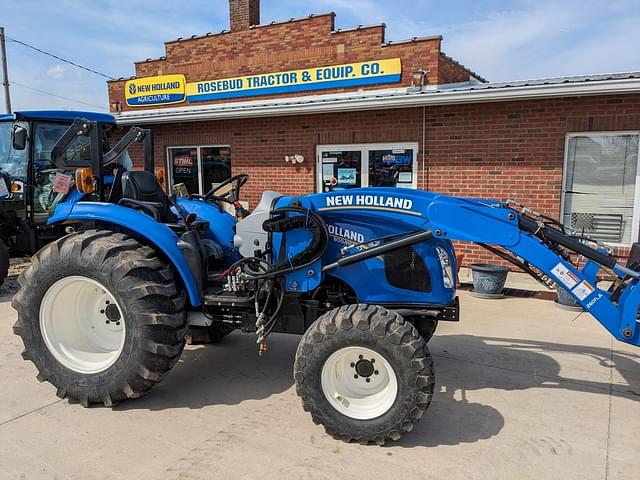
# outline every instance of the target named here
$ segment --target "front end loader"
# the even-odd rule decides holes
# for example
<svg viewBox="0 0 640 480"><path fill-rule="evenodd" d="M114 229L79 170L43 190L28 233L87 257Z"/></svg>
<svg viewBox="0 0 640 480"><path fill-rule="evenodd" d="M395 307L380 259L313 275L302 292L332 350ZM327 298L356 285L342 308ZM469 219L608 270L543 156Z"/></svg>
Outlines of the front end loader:
<svg viewBox="0 0 640 480"><path fill-rule="evenodd" d="M411 430L425 413L434 393L434 366L427 344L439 321L458 321L454 239L480 244L545 282L563 287L619 341L640 345L637 317L640 298L638 265L623 266L604 251L566 233L554 221L511 203L451 197L417 190L372 188L295 196L266 192L251 214L240 207L241 191L249 176L237 175L202 196L168 197L149 170L125 172L108 185L100 179L101 158L96 157L83 185L111 190L98 195L102 201L59 204L49 222L75 225L73 232L40 250L19 280L21 288L12 302L19 315L14 330L25 344L24 358L35 362L40 380L52 382L59 396L74 399L86 406L97 402L107 406L145 394L166 376L180 357L188 330L206 332L216 339L236 329L255 334L258 354L267 352L269 335L275 331L302 335L294 363L295 386L305 410L336 439L382 444ZM611 290L598 289L597 277L604 268L617 278ZM572 253L587 260L579 270L572 261Z"/></svg>

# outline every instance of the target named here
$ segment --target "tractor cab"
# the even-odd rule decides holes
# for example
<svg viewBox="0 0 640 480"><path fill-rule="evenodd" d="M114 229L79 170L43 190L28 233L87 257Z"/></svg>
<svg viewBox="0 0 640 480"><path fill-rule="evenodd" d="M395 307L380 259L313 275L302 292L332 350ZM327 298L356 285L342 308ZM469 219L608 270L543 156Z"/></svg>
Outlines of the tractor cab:
<svg viewBox="0 0 640 480"><path fill-rule="evenodd" d="M57 166L52 157L53 150L58 140L77 117L89 118L100 127L100 141L94 146L106 152L109 148L108 136L115 127L115 120L111 115L91 112L59 111L22 111L11 114L0 115L0 224L2 228L1 239L4 244L0 248L5 248L12 254L31 254L51 240L60 236L61 232L47 226L47 220L58 203L73 195L72 182L68 181L77 167L90 161L92 145L87 137L78 137L63 151L64 167Z"/></svg>
<svg viewBox="0 0 640 480"><path fill-rule="evenodd" d="M64 227L48 225L48 219L59 203L69 200L76 201L86 198L74 188L72 178L78 166L86 164L92 156L92 150L109 151L109 135L116 127L115 120L111 115L99 113L71 111L22 111L11 114L0 114L0 285L8 273L10 256L31 255L44 245L64 235ZM52 156L55 144L77 117L87 118L96 124L99 141L91 145L89 137L77 137L61 153L65 166L57 165ZM122 158L120 163L126 163Z"/></svg>

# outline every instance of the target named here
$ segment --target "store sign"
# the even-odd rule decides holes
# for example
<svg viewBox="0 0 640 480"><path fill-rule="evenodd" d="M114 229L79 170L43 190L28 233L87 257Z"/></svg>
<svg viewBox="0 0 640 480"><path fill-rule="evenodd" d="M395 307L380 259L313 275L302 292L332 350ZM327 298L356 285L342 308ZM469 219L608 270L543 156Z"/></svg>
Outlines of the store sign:
<svg viewBox="0 0 640 480"><path fill-rule="evenodd" d="M186 81L184 75L176 74L141 78L130 80L125 83L125 97L127 105L132 106L145 106L170 104L183 102L185 99Z"/></svg>
<svg viewBox="0 0 640 480"><path fill-rule="evenodd" d="M400 58L389 59L320 67L222 79L201 81L187 84L187 101L192 102L209 101L223 99L262 95L281 94L324 89L341 88L399 82L401 78L402 69Z"/></svg>
<svg viewBox="0 0 640 480"><path fill-rule="evenodd" d="M184 75L167 75L129 80L125 84L125 97L128 106L146 106L171 104L185 101L198 102L264 95L280 94L338 88L342 88L400 82L402 70L400 58L388 59L287 71L186 83Z"/></svg>

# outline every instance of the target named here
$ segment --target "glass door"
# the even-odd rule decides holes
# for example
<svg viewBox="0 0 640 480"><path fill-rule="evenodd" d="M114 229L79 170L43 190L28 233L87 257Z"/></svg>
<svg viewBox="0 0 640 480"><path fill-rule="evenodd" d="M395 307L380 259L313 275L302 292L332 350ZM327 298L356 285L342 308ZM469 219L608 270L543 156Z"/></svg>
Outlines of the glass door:
<svg viewBox="0 0 640 480"><path fill-rule="evenodd" d="M397 144L325 145L317 147L317 192L326 192L372 186L417 188L417 161L418 143L399 143Z"/></svg>
<svg viewBox="0 0 640 480"><path fill-rule="evenodd" d="M321 164L321 191L327 192L362 187L362 152L358 150L337 150L335 151L322 151L320 156Z"/></svg>
<svg viewBox="0 0 640 480"><path fill-rule="evenodd" d="M368 186L400 187L413 188L414 150L410 148L389 148L387 149L369 149L368 154L369 170L368 175Z"/></svg>

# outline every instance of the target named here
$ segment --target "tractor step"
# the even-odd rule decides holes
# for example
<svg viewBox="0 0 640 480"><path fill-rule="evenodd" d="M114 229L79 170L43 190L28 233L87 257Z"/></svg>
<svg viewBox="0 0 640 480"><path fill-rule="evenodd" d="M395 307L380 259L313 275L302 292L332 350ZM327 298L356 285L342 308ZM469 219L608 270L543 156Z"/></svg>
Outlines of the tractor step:
<svg viewBox="0 0 640 480"><path fill-rule="evenodd" d="M238 296L231 292L226 292L224 293L205 293L204 298L204 304L208 306L234 307L239 308L245 307L252 308L254 303L253 297Z"/></svg>

